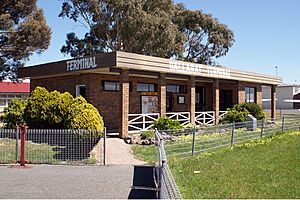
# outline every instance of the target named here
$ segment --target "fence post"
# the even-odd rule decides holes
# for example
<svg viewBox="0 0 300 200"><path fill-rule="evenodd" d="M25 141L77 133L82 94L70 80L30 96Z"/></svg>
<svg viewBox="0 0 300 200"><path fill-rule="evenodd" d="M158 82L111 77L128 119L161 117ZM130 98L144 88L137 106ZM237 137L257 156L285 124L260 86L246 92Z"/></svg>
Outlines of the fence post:
<svg viewBox="0 0 300 200"><path fill-rule="evenodd" d="M26 132L26 126L22 125L21 128L22 131L21 136L21 149L20 164L21 166L25 166L25 161L26 163L25 158L25 148Z"/></svg>
<svg viewBox="0 0 300 200"><path fill-rule="evenodd" d="M143 117L142 115L143 122L143 126L142 124L143 128L141 129L145 130L146 126L146 116L143 114L142 113Z"/></svg>
<svg viewBox="0 0 300 200"><path fill-rule="evenodd" d="M106 130L107 132L106 127L104 127L103 140L103 165L106 165Z"/></svg>
<svg viewBox="0 0 300 200"><path fill-rule="evenodd" d="M16 126L16 155L15 160L16 158L16 164L18 161L18 143L19 137L18 139L19 131L19 126Z"/></svg>
<svg viewBox="0 0 300 200"><path fill-rule="evenodd" d="M283 115L282 120L282 133L284 130L284 126L285 120Z"/></svg>
<svg viewBox="0 0 300 200"><path fill-rule="evenodd" d="M195 146L195 139L196 127L194 126L193 130L193 134L192 147L192 156L194 156Z"/></svg>
<svg viewBox="0 0 300 200"><path fill-rule="evenodd" d="M234 142L234 138L235 126L235 122L232 123L232 128L231 141L231 146L233 146Z"/></svg>
<svg viewBox="0 0 300 200"><path fill-rule="evenodd" d="M162 183L163 173L164 167L166 160L164 159L162 154L163 144L164 141L162 140L160 140L159 147L159 154L160 152L159 159L160 157L159 162L159 177L158 192L159 192L158 195L159 199L162 199Z"/></svg>
<svg viewBox="0 0 300 200"><path fill-rule="evenodd" d="M264 119L262 120L261 129L261 139L263 137L264 125Z"/></svg>

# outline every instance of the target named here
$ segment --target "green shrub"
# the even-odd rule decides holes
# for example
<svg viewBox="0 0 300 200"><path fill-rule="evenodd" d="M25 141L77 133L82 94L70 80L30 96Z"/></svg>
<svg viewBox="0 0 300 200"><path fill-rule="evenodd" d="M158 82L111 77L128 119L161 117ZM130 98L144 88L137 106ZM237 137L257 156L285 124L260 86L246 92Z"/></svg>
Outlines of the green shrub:
<svg viewBox="0 0 300 200"><path fill-rule="evenodd" d="M181 129L182 127L179 121L177 120L170 119L169 117L164 116L162 117L161 117L154 121L154 127L158 129L159 130L168 130L177 129Z"/></svg>
<svg viewBox="0 0 300 200"><path fill-rule="evenodd" d="M233 108L227 109L227 112L221 120L222 123L226 123L241 122L245 122L249 113L247 110L239 105L235 105Z"/></svg>
<svg viewBox="0 0 300 200"><path fill-rule="evenodd" d="M243 122L245 122L247 119L247 115L250 114L256 118L258 120L260 120L266 118L266 114L262 109L260 106L255 103L249 102L247 102L242 104L236 105L232 108L226 110L228 111L221 120L223 124L224 123Z"/></svg>
<svg viewBox="0 0 300 200"><path fill-rule="evenodd" d="M25 100L13 99L4 110L4 114L1 117L1 122L2 120L5 125L5 128L16 128L16 125L25 124L24 115L24 111L26 107L27 103L27 100Z"/></svg>
<svg viewBox="0 0 300 200"><path fill-rule="evenodd" d="M253 116L258 120L264 119L266 118L266 114L261 107L257 104L253 102L247 102L240 105L240 106L244 108Z"/></svg>
<svg viewBox="0 0 300 200"><path fill-rule="evenodd" d="M103 131L104 127L103 120L98 111L94 106L90 104L81 96L74 99L68 92L62 93L55 91L49 93L46 89L41 87L38 87L32 92L25 110L24 117L27 124L30 128L72 129L83 129L96 130Z"/></svg>
<svg viewBox="0 0 300 200"><path fill-rule="evenodd" d="M47 108L47 122L50 127L65 128L69 127L66 119L67 119L69 113L69 109L73 109L72 106L74 99L71 94L67 92L63 93L61 93L57 91L54 91L49 93L48 101L46 106Z"/></svg>
<svg viewBox="0 0 300 200"><path fill-rule="evenodd" d="M31 94L24 112L24 118L27 124L28 125L32 128L49 128L51 127L47 127L47 122L46 124L47 119L49 100L48 101L49 96L49 92L44 88L40 87L36 87L36 88Z"/></svg>
<svg viewBox="0 0 300 200"><path fill-rule="evenodd" d="M151 138L154 138L155 135L153 130L146 130L148 131L142 132L140 136L142 137L140 138L144 140L145 139Z"/></svg>
<svg viewBox="0 0 300 200"><path fill-rule="evenodd" d="M92 104L87 103L85 99L80 96L75 98L69 109L69 111L67 119L67 128L74 129L86 129L103 131L104 127L104 123L103 120L98 111Z"/></svg>

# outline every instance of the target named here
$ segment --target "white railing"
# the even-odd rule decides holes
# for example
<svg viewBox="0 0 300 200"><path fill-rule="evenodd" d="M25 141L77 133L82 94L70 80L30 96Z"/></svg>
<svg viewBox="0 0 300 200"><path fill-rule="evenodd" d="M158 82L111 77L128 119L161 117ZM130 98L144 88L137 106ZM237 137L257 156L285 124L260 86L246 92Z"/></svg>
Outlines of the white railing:
<svg viewBox="0 0 300 200"><path fill-rule="evenodd" d="M186 125L190 123L190 112L174 112L170 113L165 113L167 114L165 115L171 119L179 121L181 125Z"/></svg>
<svg viewBox="0 0 300 200"><path fill-rule="evenodd" d="M219 111L219 119L221 119L227 112L228 111Z"/></svg>
<svg viewBox="0 0 300 200"><path fill-rule="evenodd" d="M195 124L198 125L214 125L215 123L215 112L213 111L206 111L204 112L196 112L195 115Z"/></svg>
<svg viewBox="0 0 300 200"><path fill-rule="evenodd" d="M153 122L159 118L161 114L157 113L150 113L148 114L129 114L129 120L128 124L129 132L141 131L145 131L151 129L153 126ZM195 115L195 124L198 125L214 125L215 123L215 112L213 111L205 111L203 112L196 112ZM190 112L169 112L171 113L166 113L166 116L170 118L170 119L177 120L179 121L181 125L186 125L190 123ZM219 111L219 119L221 119L227 112L228 111Z"/></svg>
<svg viewBox="0 0 300 200"><path fill-rule="evenodd" d="M129 130L130 132L137 131L145 131L153 127L153 122L160 117L160 114L158 113L149 113L147 114L130 114L128 115L129 119L128 126L129 126Z"/></svg>

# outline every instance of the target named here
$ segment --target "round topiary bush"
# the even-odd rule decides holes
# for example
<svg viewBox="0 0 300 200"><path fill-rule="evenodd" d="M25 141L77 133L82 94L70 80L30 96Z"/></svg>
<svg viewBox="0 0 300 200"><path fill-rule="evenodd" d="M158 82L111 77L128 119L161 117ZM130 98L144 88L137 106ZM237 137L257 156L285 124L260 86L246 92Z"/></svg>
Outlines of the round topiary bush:
<svg viewBox="0 0 300 200"><path fill-rule="evenodd" d="M55 91L49 93L46 89L41 87L37 87L31 94L26 107L24 111L24 120L29 127L38 129L42 128L61 129L79 129L94 130L103 131L104 127L104 122L97 109L91 104L87 103L87 101L82 97L73 98L68 92L62 93Z"/></svg>
<svg viewBox="0 0 300 200"><path fill-rule="evenodd" d="M104 123L103 120L98 111L94 106L86 102L86 101L83 97L79 96L80 97L75 98L69 110L68 116L67 120L68 128L73 129L87 129L94 130L103 131L104 127Z"/></svg>

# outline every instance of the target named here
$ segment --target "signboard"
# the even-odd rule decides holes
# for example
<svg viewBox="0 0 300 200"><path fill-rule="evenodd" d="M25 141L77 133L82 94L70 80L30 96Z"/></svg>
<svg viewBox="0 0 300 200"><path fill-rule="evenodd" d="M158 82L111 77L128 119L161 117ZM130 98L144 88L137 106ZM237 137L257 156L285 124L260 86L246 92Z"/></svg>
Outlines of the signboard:
<svg viewBox="0 0 300 200"><path fill-rule="evenodd" d="M158 112L158 97L156 96L141 96L141 108L142 114L153 113L154 113Z"/></svg>
<svg viewBox="0 0 300 200"><path fill-rule="evenodd" d="M76 71L88 69L95 68L97 67L96 58L95 56L91 57L83 58L78 59L70 60L66 62L66 67L67 71Z"/></svg>
<svg viewBox="0 0 300 200"><path fill-rule="evenodd" d="M231 73L230 70L222 67L216 67L208 66L197 64L185 62L181 62L169 60L169 69L170 69L177 72L190 73L194 73L198 75L205 75L215 77L231 77Z"/></svg>
<svg viewBox="0 0 300 200"><path fill-rule="evenodd" d="M158 92L142 92L141 95L144 96L154 96L158 95Z"/></svg>

